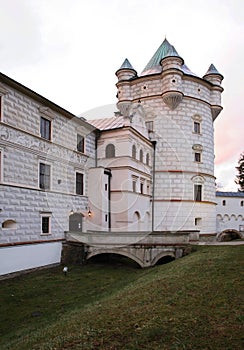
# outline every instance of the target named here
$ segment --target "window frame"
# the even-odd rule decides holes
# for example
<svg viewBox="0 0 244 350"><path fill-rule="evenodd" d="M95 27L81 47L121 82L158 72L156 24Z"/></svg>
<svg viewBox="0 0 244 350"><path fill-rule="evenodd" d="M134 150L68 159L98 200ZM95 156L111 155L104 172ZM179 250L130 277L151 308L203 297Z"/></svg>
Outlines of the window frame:
<svg viewBox="0 0 244 350"><path fill-rule="evenodd" d="M84 194L84 173L77 171L76 170L75 177L75 193L76 195L80 195L83 196ZM80 177L81 175L82 181L78 181L78 177ZM79 185L81 186L79 189Z"/></svg>
<svg viewBox="0 0 244 350"><path fill-rule="evenodd" d="M201 134L201 123L202 122L195 120L193 122L193 130L194 134Z"/></svg>
<svg viewBox="0 0 244 350"><path fill-rule="evenodd" d="M135 144L133 144L132 147L132 158L136 160L137 159L136 155L137 157L137 149Z"/></svg>
<svg viewBox="0 0 244 350"><path fill-rule="evenodd" d="M107 159L111 158L115 158L115 147L113 143L110 143L106 145L105 150L105 158Z"/></svg>
<svg viewBox="0 0 244 350"><path fill-rule="evenodd" d="M41 236L45 236L53 234L52 233L51 227L51 223L52 213L50 212L42 212L44 213L40 213L41 221L41 228L40 226L41 232ZM44 223L44 219L47 219L48 221L48 228L47 232L44 232L43 229Z"/></svg>
<svg viewBox="0 0 244 350"><path fill-rule="evenodd" d="M141 161L143 164L143 155L144 157L143 151L144 150L140 149L139 156L140 163Z"/></svg>
<svg viewBox="0 0 244 350"><path fill-rule="evenodd" d="M52 139L52 120L51 120L45 116L40 116L40 134L41 138L46 140L51 141ZM48 123L48 135L46 135L47 131L46 126Z"/></svg>
<svg viewBox="0 0 244 350"><path fill-rule="evenodd" d="M202 161L202 153L200 152L194 152L194 161L197 163L201 163Z"/></svg>
<svg viewBox="0 0 244 350"><path fill-rule="evenodd" d="M85 153L85 137L82 135L78 133L77 134L77 150L78 152Z"/></svg>
<svg viewBox="0 0 244 350"><path fill-rule="evenodd" d="M203 200L203 188L202 184L194 184L194 201L198 202L202 202Z"/></svg>
<svg viewBox="0 0 244 350"><path fill-rule="evenodd" d="M39 189L44 190L50 190L51 188L51 165L40 161L39 164ZM50 179L48 181L48 185L46 188L46 179ZM46 169L49 169L49 173L46 173ZM42 168L44 169L44 173L41 172ZM42 180L43 177L43 182Z"/></svg>

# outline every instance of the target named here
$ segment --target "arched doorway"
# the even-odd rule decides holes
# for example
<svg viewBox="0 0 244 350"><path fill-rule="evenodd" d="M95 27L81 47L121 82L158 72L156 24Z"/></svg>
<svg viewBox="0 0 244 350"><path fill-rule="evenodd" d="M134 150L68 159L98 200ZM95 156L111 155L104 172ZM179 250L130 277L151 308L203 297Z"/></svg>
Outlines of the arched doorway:
<svg viewBox="0 0 244 350"><path fill-rule="evenodd" d="M80 213L74 213L69 216L69 231L72 232L82 232L83 219L83 215Z"/></svg>

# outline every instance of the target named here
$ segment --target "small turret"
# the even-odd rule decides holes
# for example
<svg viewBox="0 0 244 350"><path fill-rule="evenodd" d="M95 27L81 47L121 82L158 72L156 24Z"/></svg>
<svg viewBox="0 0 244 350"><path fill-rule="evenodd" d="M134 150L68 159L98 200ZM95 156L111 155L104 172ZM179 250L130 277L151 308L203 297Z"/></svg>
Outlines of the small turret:
<svg viewBox="0 0 244 350"><path fill-rule="evenodd" d="M221 83L223 79L223 75L220 74L213 64L211 64L208 70L204 76L203 75L203 79L208 81L213 84L213 85L211 89L211 108L212 116L213 120L215 120L217 116L218 116L222 109L221 102L221 94L223 90L222 86L221 88Z"/></svg>
<svg viewBox="0 0 244 350"><path fill-rule="evenodd" d="M137 73L127 58L126 58L120 68L115 73L118 78L118 81L116 85L118 89L117 97L118 99L117 107L122 115L125 117L129 117L130 113L131 101L131 91L130 80L137 76Z"/></svg>
<svg viewBox="0 0 244 350"><path fill-rule="evenodd" d="M173 46L165 39L164 43L164 51L165 49L164 57L161 59L160 64L162 67L163 83L162 98L165 104L172 110L176 108L182 100L183 96L182 89L182 78L183 74L182 70L182 66L184 63L184 61L179 55Z"/></svg>
<svg viewBox="0 0 244 350"><path fill-rule="evenodd" d="M118 78L118 81L125 80L130 80L132 78L137 76L137 72L136 71L132 66L128 59L126 58L120 68L115 73Z"/></svg>
<svg viewBox="0 0 244 350"><path fill-rule="evenodd" d="M203 75L203 79L204 79L210 82L215 85L221 85L221 83L223 79L223 75L220 74L213 64L211 64L208 70L204 76Z"/></svg>

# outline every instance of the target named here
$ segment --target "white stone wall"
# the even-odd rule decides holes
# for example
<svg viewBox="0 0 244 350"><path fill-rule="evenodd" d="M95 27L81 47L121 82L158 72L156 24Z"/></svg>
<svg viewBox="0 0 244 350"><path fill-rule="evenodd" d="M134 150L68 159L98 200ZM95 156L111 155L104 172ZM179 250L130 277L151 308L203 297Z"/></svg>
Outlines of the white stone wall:
<svg viewBox="0 0 244 350"><path fill-rule="evenodd" d="M237 193L237 196L234 192L230 197L227 192L226 196L222 195L220 196L216 196L217 205L216 209L217 215L217 233L220 234L226 230L233 230L240 231L244 237L244 192L241 197L241 193Z"/></svg>
<svg viewBox="0 0 244 350"><path fill-rule="evenodd" d="M108 131L101 134L98 143L98 166L102 167L101 169L107 168L111 169L111 229L114 231L124 230L122 231L139 230L145 231L149 229L151 217L151 176L152 154L152 146L150 142L131 128L127 127ZM98 207L98 201L100 204L100 212L94 213L94 217L90 219L90 227L94 227L94 224L99 225L99 221L95 218L101 218L100 224L101 228L108 227L104 220L104 216L106 215L107 205L102 198L104 189L103 178L103 169L101 175L97 176L97 183L93 185L96 190L92 190L88 193L95 192L89 197L90 203L96 203L94 207ZM111 143L115 146L115 157L111 158L105 158L105 152L106 146ZM137 179L137 185L136 192L133 192L133 187L132 185L133 179ZM136 159L132 158L132 146L136 145ZM149 154L149 165L146 164L146 154ZM140 162L140 150L143 150L143 158ZM140 185L141 181L143 184L143 194L140 193L141 190ZM103 184L102 189L100 189L99 181ZM137 215L140 220L135 220Z"/></svg>
<svg viewBox="0 0 244 350"><path fill-rule="evenodd" d="M18 243L25 243L39 241L49 241L64 238L64 231L68 231L69 223L69 213L74 212L80 212L84 214L84 222L87 212L88 200L87 196L88 180L88 169L95 164L95 135L92 127L65 111L63 113L57 112L57 106L51 108L52 104L47 100L48 108L45 104L45 99L32 93L28 90L17 85L14 89L11 85L3 84L8 93L2 97L2 114L0 136L1 166L0 191L1 200L0 223L0 244L4 245ZM50 165L51 172L50 181L50 189L44 191L39 188L39 166L40 162ZM41 115L51 121L52 136L50 141L40 137L40 119ZM45 235L41 234L41 216L42 212L51 214L51 234ZM84 174L84 195L76 195L76 171ZM85 137L85 154L77 151L77 132ZM16 224L16 228L5 228L1 226L8 220L13 220Z"/></svg>
<svg viewBox="0 0 244 350"><path fill-rule="evenodd" d="M221 87L215 90L212 85L200 78L185 75L173 69L167 71L167 63L165 58L164 62L165 66L162 75L143 76L133 80L129 83L120 81L117 84L119 101L128 98L132 101L131 111L140 104L144 120L154 122L154 133L151 138L157 141L156 152L155 197L155 230L164 230L199 229L201 234L216 234L216 223L214 163L214 152L213 119L211 107L213 93L215 104L220 104ZM166 105L162 97L162 92L174 92L174 90L181 94L176 96L179 102L178 106ZM197 204L194 200L194 184L202 184L202 201ZM201 133L194 133L194 120L200 121ZM200 149L201 162L196 162L194 157L196 150ZM174 63L170 58L170 65ZM197 218L198 225L195 224Z"/></svg>
<svg viewBox="0 0 244 350"><path fill-rule="evenodd" d="M53 264L56 264L60 262L62 243L57 241L56 243L34 244L22 246L16 246L4 248L0 248L0 275L3 275L11 273L35 268Z"/></svg>

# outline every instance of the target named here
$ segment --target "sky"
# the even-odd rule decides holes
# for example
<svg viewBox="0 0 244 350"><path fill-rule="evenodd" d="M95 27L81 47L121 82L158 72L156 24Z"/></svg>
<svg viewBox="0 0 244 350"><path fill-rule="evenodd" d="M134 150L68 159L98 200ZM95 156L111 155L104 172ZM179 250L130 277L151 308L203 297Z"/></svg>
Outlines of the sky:
<svg viewBox="0 0 244 350"><path fill-rule="evenodd" d="M244 77L244 0L102 0L0 0L0 25L1 29L0 42L0 71L17 81L40 94L74 114L88 117L106 117L113 109L116 102L116 79L115 72L127 57L139 75L165 37L174 46L192 72L202 77L205 73L212 62L220 73L224 75L222 100L223 110L214 123L215 133L215 168L216 182L219 190L236 190L235 179L237 163L241 153L244 152L244 91L243 87Z"/></svg>

